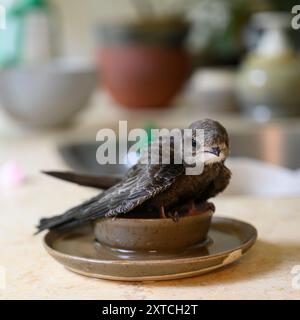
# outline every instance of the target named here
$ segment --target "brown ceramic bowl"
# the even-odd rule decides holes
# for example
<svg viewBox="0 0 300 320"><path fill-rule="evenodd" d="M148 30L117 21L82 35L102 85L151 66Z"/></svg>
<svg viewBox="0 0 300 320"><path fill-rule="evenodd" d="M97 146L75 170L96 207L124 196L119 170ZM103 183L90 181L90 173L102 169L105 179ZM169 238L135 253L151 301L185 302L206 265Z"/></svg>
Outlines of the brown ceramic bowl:
<svg viewBox="0 0 300 320"><path fill-rule="evenodd" d="M190 66L190 58L184 48L183 43L188 31L189 26L181 20L175 21L158 21L148 20L135 23L129 23L102 27L99 32L102 37L99 36L101 44L98 56L102 82L116 101L123 106L137 108L154 108L167 107L183 85L188 77Z"/></svg>
<svg viewBox="0 0 300 320"><path fill-rule="evenodd" d="M111 218L100 219L95 222L94 231L96 239L103 245L119 249L138 251L172 251L188 247L205 242L207 238L207 236L211 222L213 211L209 210L205 212L194 216L181 217L176 223L171 218L161 219L120 218L115 219Z"/></svg>

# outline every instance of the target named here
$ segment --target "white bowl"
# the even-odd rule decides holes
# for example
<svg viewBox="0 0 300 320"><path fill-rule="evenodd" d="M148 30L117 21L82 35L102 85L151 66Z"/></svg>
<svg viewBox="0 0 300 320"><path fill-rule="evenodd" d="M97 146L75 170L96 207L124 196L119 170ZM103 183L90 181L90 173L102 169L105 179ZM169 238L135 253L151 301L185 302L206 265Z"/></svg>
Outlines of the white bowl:
<svg viewBox="0 0 300 320"><path fill-rule="evenodd" d="M0 71L0 104L10 115L21 122L31 126L48 127L61 125L67 122L81 109L87 105L90 97L97 85L97 75L96 68L91 65L69 61L58 60L43 66L26 67L11 69Z"/></svg>

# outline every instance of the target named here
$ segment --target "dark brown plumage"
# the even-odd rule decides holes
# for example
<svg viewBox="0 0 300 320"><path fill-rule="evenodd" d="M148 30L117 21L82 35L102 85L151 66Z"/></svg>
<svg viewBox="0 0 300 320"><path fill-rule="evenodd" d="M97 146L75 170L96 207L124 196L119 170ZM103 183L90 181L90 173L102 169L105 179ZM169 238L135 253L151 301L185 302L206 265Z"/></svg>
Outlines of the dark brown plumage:
<svg viewBox="0 0 300 320"><path fill-rule="evenodd" d="M204 129L204 139L205 165L202 173L198 175L185 175L186 164L163 164L147 165L139 163L132 167L120 182L93 198L69 210L63 214L55 217L41 220L37 231L41 231L46 229L69 228L103 217L123 215L134 211L139 212L158 212L163 208L166 213L174 213L181 205L185 205L190 201L194 201L197 203L202 203L221 192L226 188L229 182L231 174L224 164L225 159L228 154L228 136L225 128L218 123L209 119L195 122L189 127L193 129Z"/></svg>
<svg viewBox="0 0 300 320"><path fill-rule="evenodd" d="M117 177L107 176L93 176L84 174L80 174L68 171L43 171L44 174L63 180L78 184L79 185L92 187L106 190L121 181L122 179Z"/></svg>

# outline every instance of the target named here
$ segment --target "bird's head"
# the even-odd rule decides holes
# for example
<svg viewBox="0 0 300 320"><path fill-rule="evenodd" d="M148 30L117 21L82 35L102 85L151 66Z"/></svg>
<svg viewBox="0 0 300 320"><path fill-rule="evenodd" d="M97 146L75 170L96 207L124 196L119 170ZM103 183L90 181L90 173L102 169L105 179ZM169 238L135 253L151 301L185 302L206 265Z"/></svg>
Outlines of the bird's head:
<svg viewBox="0 0 300 320"><path fill-rule="evenodd" d="M192 144L193 152L197 154L197 148L200 147L201 152L199 152L199 156L204 164L210 164L218 162L223 162L229 154L229 140L228 135L226 130L219 122L209 119L204 119L192 123L189 128L193 130L192 133ZM203 130L204 137L204 141L202 142L203 146L198 146L196 142L196 129Z"/></svg>

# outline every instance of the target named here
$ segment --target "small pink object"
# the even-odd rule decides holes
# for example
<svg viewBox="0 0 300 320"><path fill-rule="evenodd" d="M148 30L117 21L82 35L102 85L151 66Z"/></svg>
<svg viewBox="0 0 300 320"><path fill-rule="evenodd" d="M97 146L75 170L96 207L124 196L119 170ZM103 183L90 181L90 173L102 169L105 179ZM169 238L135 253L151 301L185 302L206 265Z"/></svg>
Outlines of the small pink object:
<svg viewBox="0 0 300 320"><path fill-rule="evenodd" d="M0 168L0 189L3 190L14 188L19 186L23 183L25 179L25 175L23 169L15 162L10 162L3 164Z"/></svg>

